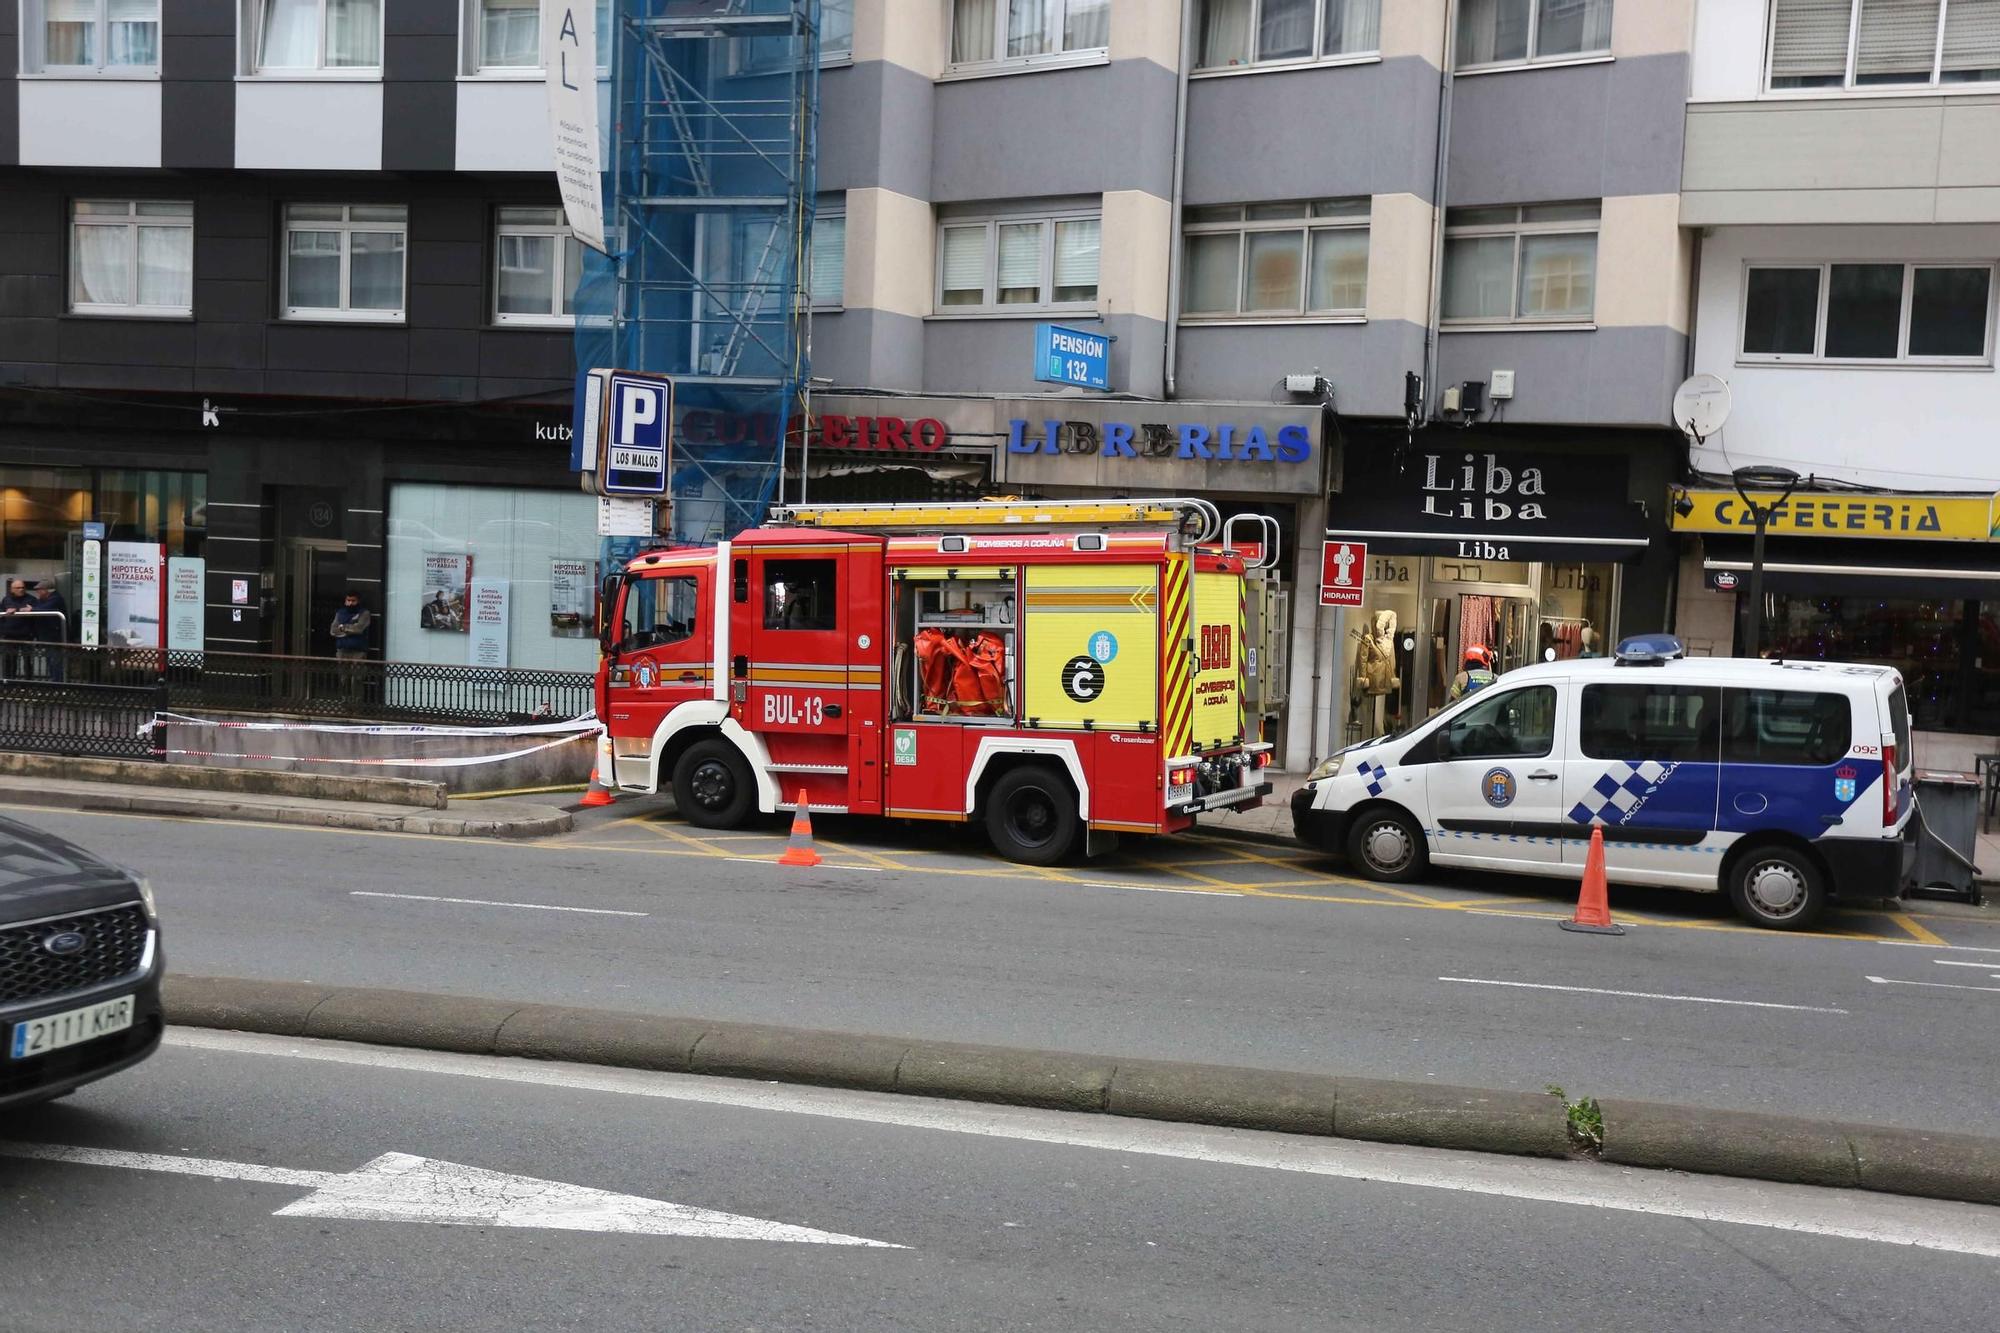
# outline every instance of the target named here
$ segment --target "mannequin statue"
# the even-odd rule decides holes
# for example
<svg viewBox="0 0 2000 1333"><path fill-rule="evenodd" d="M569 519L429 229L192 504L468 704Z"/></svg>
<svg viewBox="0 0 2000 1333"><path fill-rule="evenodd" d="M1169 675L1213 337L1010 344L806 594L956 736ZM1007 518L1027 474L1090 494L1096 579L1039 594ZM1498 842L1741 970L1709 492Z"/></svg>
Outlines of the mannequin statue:
<svg viewBox="0 0 2000 1333"><path fill-rule="evenodd" d="M1598 632L1594 628L1586 627L1581 630L1581 651L1579 655L1582 658L1597 658L1602 656Z"/></svg>
<svg viewBox="0 0 2000 1333"><path fill-rule="evenodd" d="M1367 737L1380 736L1387 730L1386 717L1390 698L1401 685L1396 663L1395 637L1397 618L1393 610L1381 610L1374 614L1366 631L1355 631L1357 641L1354 675L1350 692L1352 715Z"/></svg>

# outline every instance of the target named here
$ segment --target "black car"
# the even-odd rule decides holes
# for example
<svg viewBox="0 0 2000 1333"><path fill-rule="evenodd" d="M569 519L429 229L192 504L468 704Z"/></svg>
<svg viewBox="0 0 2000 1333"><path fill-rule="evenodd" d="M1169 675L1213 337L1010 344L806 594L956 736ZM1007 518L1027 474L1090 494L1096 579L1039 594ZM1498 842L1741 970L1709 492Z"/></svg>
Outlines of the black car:
<svg viewBox="0 0 2000 1333"><path fill-rule="evenodd" d="M144 878L99 858L65 840L10 819L0 818L0 1109L47 1100L142 1061L158 1047L163 1027L160 993L162 966L158 923L151 890Z"/></svg>

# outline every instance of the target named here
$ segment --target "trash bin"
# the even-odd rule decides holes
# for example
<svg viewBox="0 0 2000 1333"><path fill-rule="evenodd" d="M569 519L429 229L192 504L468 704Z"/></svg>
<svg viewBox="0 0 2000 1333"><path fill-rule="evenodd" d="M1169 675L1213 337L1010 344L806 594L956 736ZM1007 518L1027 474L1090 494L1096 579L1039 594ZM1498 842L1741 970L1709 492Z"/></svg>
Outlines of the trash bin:
<svg viewBox="0 0 2000 1333"><path fill-rule="evenodd" d="M1980 903L1980 891L1974 877L1981 787L1977 780L1968 774L1919 771L1915 776L1918 829L1914 893L1921 896L1946 897Z"/></svg>

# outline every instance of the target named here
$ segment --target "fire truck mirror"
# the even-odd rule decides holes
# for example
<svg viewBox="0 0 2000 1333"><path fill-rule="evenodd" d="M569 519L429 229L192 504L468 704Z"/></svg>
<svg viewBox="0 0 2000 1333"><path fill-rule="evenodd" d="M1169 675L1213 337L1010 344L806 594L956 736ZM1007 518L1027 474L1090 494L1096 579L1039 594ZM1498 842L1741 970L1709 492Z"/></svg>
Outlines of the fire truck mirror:
<svg viewBox="0 0 2000 1333"><path fill-rule="evenodd" d="M733 562L733 600L738 603L746 603L750 600L749 567L747 559L738 559Z"/></svg>
<svg viewBox="0 0 2000 1333"><path fill-rule="evenodd" d="M608 654L613 650L617 636L614 632L617 599L622 585L622 575L614 574L603 579L597 606L597 628L602 650Z"/></svg>

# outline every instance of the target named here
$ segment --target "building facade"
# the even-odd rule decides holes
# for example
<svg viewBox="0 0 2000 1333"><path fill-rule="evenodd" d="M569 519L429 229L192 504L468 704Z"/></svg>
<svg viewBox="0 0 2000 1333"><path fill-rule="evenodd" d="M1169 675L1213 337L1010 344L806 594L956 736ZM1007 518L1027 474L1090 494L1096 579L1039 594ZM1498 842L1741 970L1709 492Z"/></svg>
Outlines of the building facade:
<svg viewBox="0 0 2000 1333"><path fill-rule="evenodd" d="M1680 217L1698 250L1692 367L1728 383L1732 406L1722 427L1693 445L1677 617L1690 640L1719 653L1745 645L1755 616L1766 653L1886 663L1905 674L1926 763L1967 767L2000 730L2000 557L1991 541L2000 461L1982 441L2000 401L1994 365L1994 275L2000 237L2000 15L1994 5L1916 0L1898 5L1700 0L1687 116ZM1763 606L1748 602L1749 511L1726 477L1744 466L1785 467L1806 479L1769 527Z"/></svg>
<svg viewBox="0 0 2000 1333"><path fill-rule="evenodd" d="M817 223L811 239L813 409L786 486L820 500L979 494L1193 493L1274 520L1281 544L1266 613L1282 628L1261 668L1284 678L1269 726L1287 768L1438 706L1463 648L1483 638L1508 663L1598 650L1621 633L1662 628L1675 612L1677 559L1665 505L1686 461L1669 403L1688 366L1695 235L1682 222L1696 0L860 0L822 6ZM575 251L554 208L532 0L181 0L162 4L0 0L0 482L7 494L0 563L33 577L65 575L84 521L203 560L207 648L321 653L333 589L375 588L391 656L466 661L451 609L480 577L512 588L509 664L575 666L591 656L559 611L596 555L592 508L567 471ZM1063 388L1040 376L1038 325L1105 344L1105 388ZM1318 609L1321 549L1328 533L1368 547L1361 606ZM731 247L716 244L693 261L725 283Z"/></svg>
<svg viewBox="0 0 2000 1333"><path fill-rule="evenodd" d="M861 4L855 10L851 60L823 73L813 364L823 410L845 423L906 395L957 444L935 477L1022 493L1194 492L1278 519L1290 633L1283 655L1289 705L1272 731L1287 767L1440 706L1464 646L1483 638L1508 663L1595 650L1619 632L1663 628L1672 610L1674 563L1664 504L1681 462L1669 402L1686 369L1691 246L1677 219L1693 10L1687 0L953 0ZM924 455L842 427L806 469L821 498L923 494ZM1109 390L1060 389L1038 376L1034 329L1049 322L1109 339ZM1318 611L1321 548L1328 533L1367 545L1364 605ZM1292 461L1235 447L1255 421L1301 425L1311 449ZM1108 421L1159 443L1126 451L1106 447ZM1379 630L1395 669L1368 672Z"/></svg>

